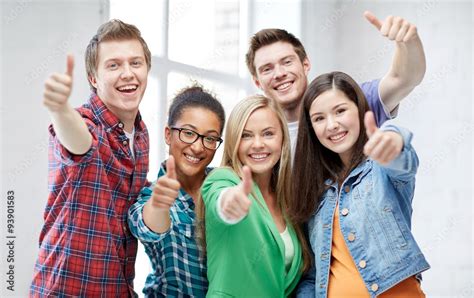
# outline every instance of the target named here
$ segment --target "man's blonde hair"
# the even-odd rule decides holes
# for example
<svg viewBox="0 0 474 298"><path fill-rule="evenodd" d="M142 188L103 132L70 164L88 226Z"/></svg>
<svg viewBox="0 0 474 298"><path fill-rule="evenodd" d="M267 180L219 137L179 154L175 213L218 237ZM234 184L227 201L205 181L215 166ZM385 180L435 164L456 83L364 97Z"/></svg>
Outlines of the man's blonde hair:
<svg viewBox="0 0 474 298"><path fill-rule="evenodd" d="M86 50L85 57L86 70L89 83L92 91L97 92L96 88L90 83L90 78L97 76L98 50L100 42L111 41L138 40L142 45L148 70L151 68L151 53L144 39L143 39L139 30L136 26L122 22L121 20L113 19L100 26L96 34L92 38L89 43Z"/></svg>

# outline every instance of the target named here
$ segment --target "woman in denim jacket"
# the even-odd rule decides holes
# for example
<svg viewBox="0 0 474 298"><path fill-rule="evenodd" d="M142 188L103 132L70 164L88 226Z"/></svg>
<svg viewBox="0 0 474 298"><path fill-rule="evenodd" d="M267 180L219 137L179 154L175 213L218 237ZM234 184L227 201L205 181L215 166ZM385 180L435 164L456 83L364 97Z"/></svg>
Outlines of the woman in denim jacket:
<svg viewBox="0 0 474 298"><path fill-rule="evenodd" d="M350 76L340 72L333 72L317 77L310 85L304 96L293 173L294 189L289 214L297 222L307 222L308 234L314 256L314 266L301 282L298 291L298 297L425 297L420 285L421 273L430 268L411 232L412 201L414 192L418 158L410 142L412 134L404 129L389 125L377 129L372 113L360 88Z"/></svg>

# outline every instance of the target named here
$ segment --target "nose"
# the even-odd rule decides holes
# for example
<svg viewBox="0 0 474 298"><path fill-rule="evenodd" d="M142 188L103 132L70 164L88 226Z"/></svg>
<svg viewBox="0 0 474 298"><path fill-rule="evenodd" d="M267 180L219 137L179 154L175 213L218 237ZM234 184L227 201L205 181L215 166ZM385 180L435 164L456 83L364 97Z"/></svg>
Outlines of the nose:
<svg viewBox="0 0 474 298"><path fill-rule="evenodd" d="M252 147L255 148L260 148L264 147L264 141L260 136L256 136L253 140Z"/></svg>
<svg viewBox="0 0 474 298"><path fill-rule="evenodd" d="M326 127L328 131L332 131L336 130L339 126L339 124L337 120L333 117L332 116L328 116L327 120L327 124Z"/></svg>
<svg viewBox="0 0 474 298"><path fill-rule="evenodd" d="M199 137L191 146L192 151L197 153L200 152L204 151L205 149L202 142L202 137Z"/></svg>
<svg viewBox="0 0 474 298"><path fill-rule="evenodd" d="M121 76L122 79L128 79L133 78L133 73L131 67L128 63L124 63L123 66Z"/></svg>
<svg viewBox="0 0 474 298"><path fill-rule="evenodd" d="M277 64L276 66L275 64L274 74L274 78L276 79L280 78L284 78L287 74L287 72L284 66L279 64Z"/></svg>

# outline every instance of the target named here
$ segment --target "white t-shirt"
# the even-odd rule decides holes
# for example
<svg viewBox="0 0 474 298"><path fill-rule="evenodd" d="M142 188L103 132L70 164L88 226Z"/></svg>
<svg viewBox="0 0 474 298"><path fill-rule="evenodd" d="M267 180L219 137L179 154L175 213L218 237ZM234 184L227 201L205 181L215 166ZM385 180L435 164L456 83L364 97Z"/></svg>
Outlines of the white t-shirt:
<svg viewBox="0 0 474 298"><path fill-rule="evenodd" d="M280 235L284 244L285 250L285 267L287 273L291 267L292 262L295 254L294 247L291 237L290 233L289 235L288 227L286 227L284 231L285 232L280 233Z"/></svg>
<svg viewBox="0 0 474 298"><path fill-rule="evenodd" d="M294 156L296 148L297 139L298 133L298 121L294 121L296 122L289 122L288 124L288 128L291 146L291 151L292 161L294 160Z"/></svg>
<svg viewBox="0 0 474 298"><path fill-rule="evenodd" d="M129 140L129 144L131 152L133 157L135 157L134 155L134 151L133 146L134 148L134 142L135 128L133 128L132 133L129 133L124 130L124 132L126 136Z"/></svg>

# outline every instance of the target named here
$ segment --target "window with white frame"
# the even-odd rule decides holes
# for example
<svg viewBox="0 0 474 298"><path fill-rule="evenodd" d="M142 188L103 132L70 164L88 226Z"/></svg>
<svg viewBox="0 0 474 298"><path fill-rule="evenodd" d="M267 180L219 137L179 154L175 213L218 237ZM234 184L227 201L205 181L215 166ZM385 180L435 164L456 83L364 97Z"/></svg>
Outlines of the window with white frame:
<svg viewBox="0 0 474 298"><path fill-rule="evenodd" d="M178 90L190 85L195 81L214 93L223 104L228 115L236 102L250 93L255 91L247 74L244 61L245 49L240 43L247 44L248 36L244 27L247 23L248 14L242 12L242 0L209 1L175 0L147 1L143 0L135 1L131 5L130 1L110 0L110 18L116 18L138 26L152 53L152 67L146 92L140 110L149 130L150 136L150 165L149 180L154 180L158 171L160 162L165 159L167 154L163 134L169 102ZM217 152L212 165L219 165L223 145ZM244 38L240 37L244 31Z"/></svg>
<svg viewBox="0 0 474 298"><path fill-rule="evenodd" d="M228 116L237 102L250 94L258 92L252 82L245 64L245 55L251 35L263 28L283 28L299 37L300 29L301 1L219 0L137 0L133 1L117 0L109 0L110 19L118 19L136 25L140 30L152 53L152 68L149 76L147 90L140 107L141 113L150 133L150 168L148 179L154 182L161 162L167 155L163 134L169 102L177 91L197 81L216 95L223 105ZM136 292L140 293L147 276L151 271L150 263L141 244L137 256L135 286ZM217 152L211 165L217 166L221 160L223 145Z"/></svg>

